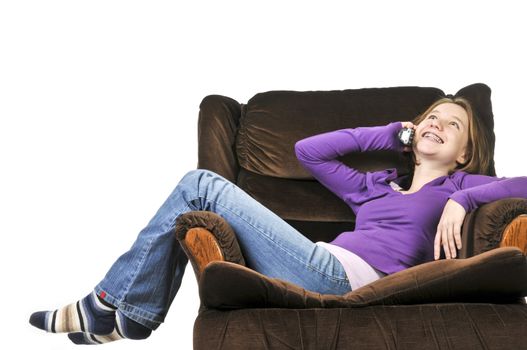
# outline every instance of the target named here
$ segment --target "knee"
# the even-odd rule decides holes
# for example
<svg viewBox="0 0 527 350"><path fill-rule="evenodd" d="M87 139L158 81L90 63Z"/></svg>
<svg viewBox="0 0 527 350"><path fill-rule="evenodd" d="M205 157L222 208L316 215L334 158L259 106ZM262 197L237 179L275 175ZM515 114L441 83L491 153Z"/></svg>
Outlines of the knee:
<svg viewBox="0 0 527 350"><path fill-rule="evenodd" d="M181 181L190 184L196 185L198 186L203 183L215 179L225 179L220 175L212 171L205 169L195 169L186 173L183 177Z"/></svg>

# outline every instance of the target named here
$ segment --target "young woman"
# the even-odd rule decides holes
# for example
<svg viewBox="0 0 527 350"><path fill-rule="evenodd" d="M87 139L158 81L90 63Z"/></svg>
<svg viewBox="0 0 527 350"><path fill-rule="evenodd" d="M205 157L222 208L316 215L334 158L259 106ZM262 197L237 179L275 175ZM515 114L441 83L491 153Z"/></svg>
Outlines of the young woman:
<svg viewBox="0 0 527 350"><path fill-rule="evenodd" d="M193 170L185 175L145 228L140 233L131 248L114 263L102 281L83 299L54 311L40 311L31 315L30 324L48 332L65 333L77 344L98 344L125 338L144 339L161 324L179 287L188 261L174 235L175 222L179 215L192 210L212 211L225 218L235 232L248 267L268 276L284 279L310 290L322 293L343 294L386 275L438 258L442 247L447 259L456 258L456 249L461 248L460 229L466 213L485 203L508 197L527 197L527 177L501 178L479 175L489 164L488 149L481 128L468 102L461 98L443 98L433 104L412 122L396 122L383 126L336 130L306 138L295 143L295 152L300 162L320 182L347 203L356 214L356 226L354 232L342 232L332 243L312 242L279 217L222 176L206 170ZM411 152L414 163L413 172L406 177L398 175L395 169L363 173L349 167L335 159L347 153L382 149ZM412 147L403 148L396 135L403 126L416 130Z"/></svg>

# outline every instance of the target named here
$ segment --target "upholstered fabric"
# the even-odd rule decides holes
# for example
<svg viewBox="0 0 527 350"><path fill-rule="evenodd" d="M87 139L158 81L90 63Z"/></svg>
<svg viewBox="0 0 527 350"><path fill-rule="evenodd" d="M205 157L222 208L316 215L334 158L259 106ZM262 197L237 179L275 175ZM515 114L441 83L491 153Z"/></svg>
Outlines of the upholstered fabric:
<svg viewBox="0 0 527 350"><path fill-rule="evenodd" d="M462 248L459 253L460 258L471 256L488 251L497 247L502 239L502 234L506 226L516 217L522 214L527 214L527 200L522 198L509 198L486 204L478 209L466 215L462 229Z"/></svg>
<svg viewBox="0 0 527 350"><path fill-rule="evenodd" d="M311 222L316 221L329 222L334 221L355 223L354 214L344 201L338 200L334 204L332 213L321 209L320 204L327 202L332 202L334 199L334 194L321 185L316 181L298 181L260 175L241 169L238 179L238 185L248 191L254 196L258 196L262 197L273 193L274 199L267 207L274 212L283 212L287 211L289 214L289 219L298 220L305 220L307 217ZM302 206L297 204L302 202Z"/></svg>
<svg viewBox="0 0 527 350"><path fill-rule="evenodd" d="M198 125L198 169L207 169L222 175L229 180L235 182L237 178L239 167L236 155L234 151L234 145L239 126L239 121L241 114L241 105L233 99L228 97L217 95L209 95L202 100L200 107Z"/></svg>
<svg viewBox="0 0 527 350"><path fill-rule="evenodd" d="M527 259L518 248L507 247L495 249L467 259L459 259L439 260L419 265L387 276L344 295L323 295L309 291L288 282L265 276L248 268L228 262L212 262L204 269L199 286L201 300L206 307L218 309L263 308L334 308L361 307L373 305L398 305L428 303L463 302L517 302L527 295Z"/></svg>
<svg viewBox="0 0 527 350"><path fill-rule="evenodd" d="M519 304L458 303L446 303L442 304L400 305L380 305L361 308L311 309L244 309L228 311L208 310L199 314L194 327L194 349L234 350L307 349L337 349L378 350L382 349L431 350L524 349L526 344L527 324L527 306Z"/></svg>
<svg viewBox="0 0 527 350"><path fill-rule="evenodd" d="M296 141L312 135L343 128L351 128L361 126L385 125L394 121L412 120L425 110L431 103L445 95L441 91L435 88L405 87L377 88L334 91L272 91L258 94L249 100L240 119L240 128L236 143L236 150L240 167L254 173L267 176L292 179L312 179L311 175L298 163L292 150ZM466 97L475 104L476 117L482 121L488 133L487 137L493 135L493 122L490 101L490 89L481 83L462 88L456 95ZM394 152L372 154L351 154L345 157L350 166L362 171L379 170L396 166L402 170L406 168L402 157ZM486 173L494 173L493 167Z"/></svg>
<svg viewBox="0 0 527 350"><path fill-rule="evenodd" d="M214 212L206 211L190 211L179 216L176 222L175 233L178 241L183 241L187 233L191 228L198 227L207 229L215 238L222 252L223 257L226 262L230 262L238 265L245 266L245 261L240 249L237 239L233 230L227 222L220 216ZM186 251L187 256L190 253ZM184 245L181 246L185 249Z"/></svg>
<svg viewBox="0 0 527 350"><path fill-rule="evenodd" d="M268 176L291 179L312 179L312 177L298 162L293 151L295 142L308 136L337 129L361 126L383 125L395 120L411 120L441 94L437 89L428 89L397 88L393 89L369 89L334 91L299 92L291 91L272 91L258 94L249 100L241 121L236 150L241 168L253 173ZM384 152L374 156L362 154L351 154L346 157L347 162L360 170L366 171L381 167L391 167L400 166L403 158L394 157L393 153ZM368 97L372 98L375 96L384 96L383 103L376 103L372 100L368 103ZM408 100L407 104L396 103L401 100Z"/></svg>

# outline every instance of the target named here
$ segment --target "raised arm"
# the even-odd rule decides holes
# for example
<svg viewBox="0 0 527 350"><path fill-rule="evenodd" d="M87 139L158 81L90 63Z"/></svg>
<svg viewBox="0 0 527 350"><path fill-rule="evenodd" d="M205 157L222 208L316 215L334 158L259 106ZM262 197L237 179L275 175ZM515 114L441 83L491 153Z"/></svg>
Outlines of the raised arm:
<svg viewBox="0 0 527 350"><path fill-rule="evenodd" d="M358 152L378 150L403 150L396 135L401 128L401 122L394 122L384 126L347 128L311 136L296 142L295 147L296 156L300 162L317 180L349 205L355 213L359 206L368 198L369 184L368 178L374 176L374 173L363 173L344 164L335 158L353 152Z"/></svg>

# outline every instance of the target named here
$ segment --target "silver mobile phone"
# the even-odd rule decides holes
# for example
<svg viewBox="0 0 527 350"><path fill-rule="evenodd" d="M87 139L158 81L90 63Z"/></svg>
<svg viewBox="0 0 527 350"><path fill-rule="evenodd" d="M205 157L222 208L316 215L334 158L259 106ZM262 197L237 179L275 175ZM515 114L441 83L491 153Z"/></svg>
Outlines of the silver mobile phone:
<svg viewBox="0 0 527 350"><path fill-rule="evenodd" d="M411 128L404 128L400 130L398 134L398 137L402 144L406 146L411 146L412 144L415 132L415 130Z"/></svg>

